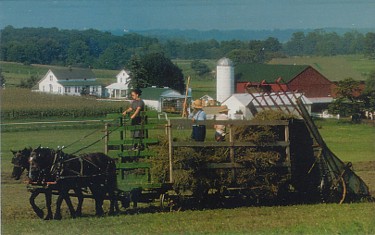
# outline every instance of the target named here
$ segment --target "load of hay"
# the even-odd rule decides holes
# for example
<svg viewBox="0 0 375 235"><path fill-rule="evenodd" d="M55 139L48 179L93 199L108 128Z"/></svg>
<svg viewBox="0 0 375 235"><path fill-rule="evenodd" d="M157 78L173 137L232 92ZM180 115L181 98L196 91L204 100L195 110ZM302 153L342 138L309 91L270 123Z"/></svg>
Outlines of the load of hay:
<svg viewBox="0 0 375 235"><path fill-rule="evenodd" d="M212 164L223 163L230 163L230 148L225 147L215 148L210 147L202 148L198 148L182 147L174 150L173 169L174 190L179 194L190 193L195 196L202 197L214 193L224 195L239 194L255 201L276 199L288 187L291 176L286 167L280 167L280 163L285 162L285 148L267 146L268 143L272 143L279 140L283 140L284 136L284 130L279 127L263 126L240 126L235 128L234 133L234 137L235 141L248 142L256 143L256 147L238 147L234 148L235 163L243 167L234 169L228 168L211 167ZM167 182L169 174L168 149L168 144L166 140L163 137L160 145L153 147L156 152L156 157L152 158L152 178L160 183ZM296 117L275 111L265 111L259 113L254 120L289 120Z"/></svg>

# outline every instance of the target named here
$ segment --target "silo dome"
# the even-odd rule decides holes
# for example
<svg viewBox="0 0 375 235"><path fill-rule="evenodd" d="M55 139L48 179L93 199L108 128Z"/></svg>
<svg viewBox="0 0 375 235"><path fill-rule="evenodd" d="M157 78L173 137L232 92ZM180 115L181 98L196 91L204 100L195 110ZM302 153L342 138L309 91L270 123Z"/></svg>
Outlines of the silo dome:
<svg viewBox="0 0 375 235"><path fill-rule="evenodd" d="M224 101L231 96L234 92L234 88L235 84L234 79L234 69L232 61L229 59L224 57L220 59L217 63L217 74L216 78L217 82L216 87L216 96L217 101L222 102Z"/></svg>
<svg viewBox="0 0 375 235"><path fill-rule="evenodd" d="M218 59L217 66L233 66L233 62L229 59L225 57L221 58L219 61Z"/></svg>

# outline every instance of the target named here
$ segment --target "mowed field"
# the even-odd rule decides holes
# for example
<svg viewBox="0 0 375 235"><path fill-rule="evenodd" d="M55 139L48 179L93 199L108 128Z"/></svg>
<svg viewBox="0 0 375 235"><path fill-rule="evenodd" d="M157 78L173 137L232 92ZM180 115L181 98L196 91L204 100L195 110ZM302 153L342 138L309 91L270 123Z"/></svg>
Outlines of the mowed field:
<svg viewBox="0 0 375 235"><path fill-rule="evenodd" d="M70 219L65 204L63 204L63 221L44 221L37 218L30 206L28 200L29 194L26 189L26 185L21 181L16 181L10 178L11 168L11 154L9 149L20 149L27 146L37 147L40 143L44 146L55 147L69 144L96 129L80 128L68 125L63 129L55 129L51 126L29 131L9 131L1 133L1 162L2 190L1 195L2 203L2 234L148 234L292 234L375 234L375 204L369 202L338 205L337 204L298 205L267 207L260 207L256 206L227 209L216 209L194 210L174 212L162 212L154 208L154 204L150 205L145 204L141 207L152 208L136 210L132 209L124 210L119 216L107 216L99 218L94 216L93 200L85 199L82 218ZM335 120L316 121L321 133L332 151L344 161L352 161L357 174L361 176L369 186L371 191L375 194L375 159L374 152L375 126L367 124L352 125L346 122L339 122ZM103 133L99 131L66 150L68 152L72 152L100 138ZM85 150L86 152L103 151L103 143L101 142ZM38 205L42 206L44 202L41 197L38 201ZM108 212L108 202L104 209Z"/></svg>

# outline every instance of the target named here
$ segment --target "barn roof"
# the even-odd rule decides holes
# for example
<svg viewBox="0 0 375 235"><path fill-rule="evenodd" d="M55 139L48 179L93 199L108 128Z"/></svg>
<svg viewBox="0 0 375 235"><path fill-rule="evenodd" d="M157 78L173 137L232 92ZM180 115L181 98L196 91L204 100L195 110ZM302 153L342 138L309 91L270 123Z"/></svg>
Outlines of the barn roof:
<svg viewBox="0 0 375 235"><path fill-rule="evenodd" d="M73 68L51 68L52 73L55 75L58 80L75 79L91 79L95 78L95 74L93 73L91 69Z"/></svg>
<svg viewBox="0 0 375 235"><path fill-rule="evenodd" d="M260 64L240 64L235 66L235 77L237 82L260 82L264 80L268 82L273 82L281 76L286 83L290 81L309 67L309 65L282 65Z"/></svg>
<svg viewBox="0 0 375 235"><path fill-rule="evenodd" d="M290 100L294 101L295 103L295 96L300 97L301 97L304 104L307 104L311 105L312 103L308 98L301 94L296 93L298 94L293 95L293 94L289 92L285 94L272 93L265 95L262 93L254 93L251 95L248 93L238 93L234 94L229 98L225 101L222 103L225 104L230 98L234 99L239 103L244 106L248 106L251 101L256 107L258 106L262 106L267 107L268 105L271 106L275 106L275 104L280 106L287 105L292 105Z"/></svg>

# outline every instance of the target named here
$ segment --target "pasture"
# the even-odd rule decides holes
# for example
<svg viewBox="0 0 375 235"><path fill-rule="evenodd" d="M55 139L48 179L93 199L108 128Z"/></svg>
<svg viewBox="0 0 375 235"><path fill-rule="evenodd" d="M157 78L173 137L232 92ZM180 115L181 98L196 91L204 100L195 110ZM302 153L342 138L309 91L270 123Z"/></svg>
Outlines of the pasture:
<svg viewBox="0 0 375 235"><path fill-rule="evenodd" d="M160 212L151 204L138 210L128 209L118 216L98 218L94 216L93 200L85 199L83 210L84 216L78 219L70 219L65 207L62 221L41 221L33 212L28 202L28 193L23 182L17 182L10 178L11 168L11 154L9 149L20 149L27 146L35 147L40 144L51 147L67 145L95 130L99 126L81 128L76 125L66 125L64 129L55 129L54 124L44 128L14 132L10 131L1 133L2 219L2 234L42 234L46 233L67 234L172 234L180 233L193 234L246 234L251 233L260 234L375 234L375 203L359 203L339 205L335 204L297 205L270 207L247 207L227 209L209 209L192 211L168 212ZM336 120L322 120L317 122L321 133L332 151L344 161L352 161L354 168L370 187L373 195L375 191L375 172L374 167L375 161L373 141L375 137L374 126L363 124L354 125ZM99 131L65 150L68 152L72 152L98 139L104 134ZM101 142L85 150L85 152L103 151L103 143ZM107 203L104 210L108 210ZM361 138L357 138L360 133Z"/></svg>

